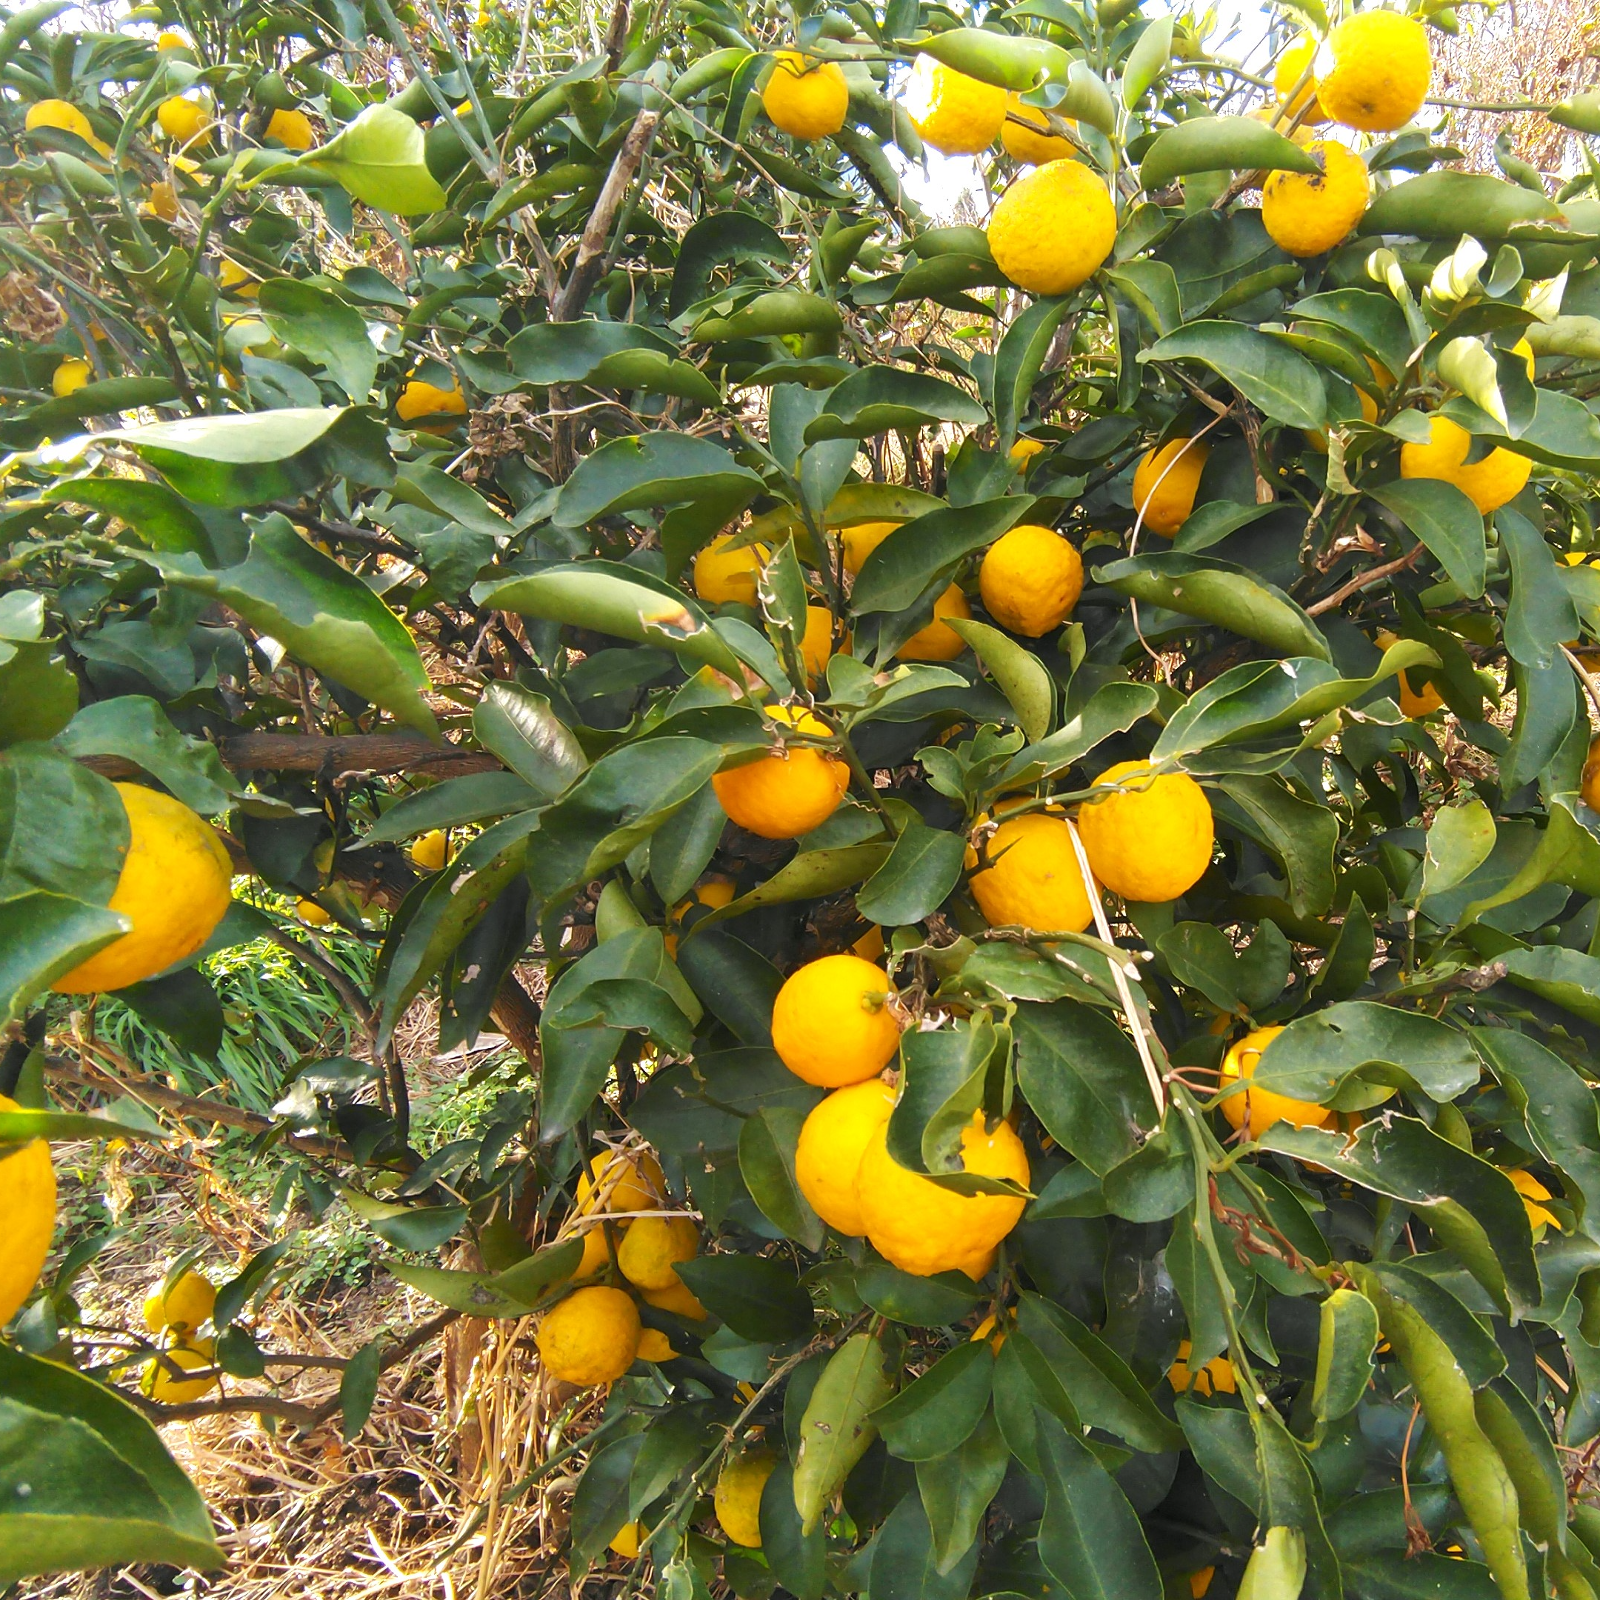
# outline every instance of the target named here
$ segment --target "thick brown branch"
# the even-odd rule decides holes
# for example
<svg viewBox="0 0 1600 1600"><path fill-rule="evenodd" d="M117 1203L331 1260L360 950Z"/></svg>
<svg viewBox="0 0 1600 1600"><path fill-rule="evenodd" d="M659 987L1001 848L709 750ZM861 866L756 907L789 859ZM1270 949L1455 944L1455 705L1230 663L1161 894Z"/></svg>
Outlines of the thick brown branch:
<svg viewBox="0 0 1600 1600"><path fill-rule="evenodd" d="M539 1032L541 1010L538 1004L522 987L514 973L508 973L502 982L491 1009L491 1018L500 1030L531 1064L537 1065L541 1059Z"/></svg>
<svg viewBox="0 0 1600 1600"><path fill-rule="evenodd" d="M413 771L443 777L502 769L500 761L486 752L432 744L422 737L402 732L344 736L316 736L264 732L226 736L219 741L218 750L225 765L233 771L255 770L317 773L331 778L350 773L390 773ZM84 764L110 778L130 777L138 771L134 764L114 756L82 757Z"/></svg>
<svg viewBox="0 0 1600 1600"><path fill-rule="evenodd" d="M659 112L641 111L616 156L580 240L578 251L569 279L550 316L553 322L573 321L586 302L604 259L612 226L659 121Z"/></svg>

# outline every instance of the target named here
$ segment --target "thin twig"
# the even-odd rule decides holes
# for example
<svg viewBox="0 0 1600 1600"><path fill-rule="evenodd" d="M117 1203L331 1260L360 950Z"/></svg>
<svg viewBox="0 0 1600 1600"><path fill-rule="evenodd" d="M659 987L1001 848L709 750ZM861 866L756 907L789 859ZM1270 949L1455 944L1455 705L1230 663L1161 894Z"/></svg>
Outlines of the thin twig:
<svg viewBox="0 0 1600 1600"><path fill-rule="evenodd" d="M1316 617L1337 607L1353 594L1367 587L1414 565L1425 547L1418 542L1405 556L1378 566L1355 576L1330 595L1305 608L1308 616Z"/></svg>

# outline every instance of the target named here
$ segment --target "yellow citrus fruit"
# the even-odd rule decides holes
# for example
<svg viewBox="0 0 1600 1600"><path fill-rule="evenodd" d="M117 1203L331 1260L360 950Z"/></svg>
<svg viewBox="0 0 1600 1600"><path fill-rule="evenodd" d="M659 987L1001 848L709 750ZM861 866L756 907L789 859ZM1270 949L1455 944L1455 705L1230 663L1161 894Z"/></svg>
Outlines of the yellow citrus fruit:
<svg viewBox="0 0 1600 1600"><path fill-rule="evenodd" d="M109 906L132 920L132 929L55 982L54 989L65 994L116 990L160 972L193 954L203 945L230 905L231 861L214 828L177 799L139 785L119 783L114 786L124 805L130 826L130 844Z"/></svg>
<svg viewBox="0 0 1600 1600"><path fill-rule="evenodd" d="M37 1138L0 1160L0 1215L6 1223L0 1245L0 1329L4 1328L31 1294L45 1263L55 1224L57 1190L47 1142ZM13 1112L21 1109L15 1100L0 1095L0 1111Z"/></svg>
<svg viewBox="0 0 1600 1600"><path fill-rule="evenodd" d="M157 49L161 52L173 50L193 50L193 45L187 34L180 30L168 29L160 33L157 40Z"/></svg>
<svg viewBox="0 0 1600 1600"><path fill-rule="evenodd" d="M204 1275L189 1268L163 1296L160 1283L144 1303L143 1314L147 1329L158 1334L169 1327L193 1332L212 1315L216 1298L216 1288Z"/></svg>
<svg viewBox="0 0 1600 1600"><path fill-rule="evenodd" d="M797 139L810 141L837 133L843 125L848 111L849 87L840 64L808 58L796 51L781 51L776 54L772 71L760 95L767 115L777 128Z"/></svg>
<svg viewBox="0 0 1600 1600"><path fill-rule="evenodd" d="M1024 105L1019 93L1011 92L1006 95L1006 119L1001 126L1001 137L1004 148L1018 162L1041 166L1053 160L1073 158L1076 152L1071 142L1060 135L1051 132L1044 112L1040 108ZM1013 118L1022 118L1029 125L1023 126ZM1072 119L1064 119L1074 126Z"/></svg>
<svg viewBox="0 0 1600 1600"><path fill-rule="evenodd" d="M851 952L864 959L875 962L884 958L885 946L881 927L873 926L850 946Z"/></svg>
<svg viewBox="0 0 1600 1600"><path fill-rule="evenodd" d="M314 147L317 141L315 132L309 119L304 112L298 109L276 109L269 120L265 132L267 138L274 139L287 148L298 151L305 151Z"/></svg>
<svg viewBox="0 0 1600 1600"><path fill-rule="evenodd" d="M422 418L465 415L468 410L467 402L458 385L446 390L420 379L410 379L396 401L395 410L402 421L409 422Z"/></svg>
<svg viewBox="0 0 1600 1600"><path fill-rule="evenodd" d="M854 575L859 573L867 558L901 523L894 521L872 521L834 530L841 541L843 562L847 571Z"/></svg>
<svg viewBox="0 0 1600 1600"><path fill-rule="evenodd" d="M1600 736L1590 744L1581 780L1581 799L1593 810L1600 811Z"/></svg>
<svg viewBox="0 0 1600 1600"><path fill-rule="evenodd" d="M1046 447L1043 442L1035 439L1023 437L1015 440L1008 453L1009 459L1025 472L1031 466L1033 458L1044 451Z"/></svg>
<svg viewBox="0 0 1600 1600"><path fill-rule="evenodd" d="M760 1549L762 1544L759 1514L764 1488L776 1465L776 1457L764 1451L751 1451L737 1458L725 1461L719 1474L714 1494L714 1511L719 1526L730 1541L745 1548Z"/></svg>
<svg viewBox="0 0 1600 1600"><path fill-rule="evenodd" d="M1132 487L1132 498L1135 511L1143 514L1143 527L1164 537L1173 537L1192 511L1200 480L1210 453L1210 445L1187 438L1177 438L1143 455L1136 469Z"/></svg>
<svg viewBox="0 0 1600 1600"><path fill-rule="evenodd" d="M987 842L986 853L992 865L972 875L968 884L987 922L992 926L1018 926L1038 931L1081 931L1093 920L1093 912L1067 823L1063 819L1036 812L1003 821ZM968 849L967 864L969 871L978 863L976 851Z"/></svg>
<svg viewBox="0 0 1600 1600"><path fill-rule="evenodd" d="M1301 121L1303 126L1323 123L1328 120L1317 99L1317 87L1314 75L1301 91L1290 98L1306 70L1314 61L1318 46L1315 38L1308 35L1300 38L1280 56L1274 72L1274 89L1280 102L1286 102L1284 110L1285 121L1291 120L1305 106L1306 112Z"/></svg>
<svg viewBox="0 0 1600 1600"><path fill-rule="evenodd" d="M1192 1392L1198 1396L1206 1397L1222 1393L1233 1394L1237 1392L1237 1377L1230 1359L1224 1356L1215 1357L1197 1371L1192 1371L1188 1359L1192 1349L1191 1342L1187 1339L1180 1342L1177 1358L1169 1369L1168 1378L1172 1388L1179 1393Z"/></svg>
<svg viewBox="0 0 1600 1600"><path fill-rule="evenodd" d="M970 607L964 594L957 585L952 584L935 600L931 620L902 644L895 653L898 658L907 661L940 661L954 659L966 648L964 640L945 622L947 618L967 619L971 616Z"/></svg>
<svg viewBox="0 0 1600 1600"><path fill-rule="evenodd" d="M829 1089L859 1083L876 1076L899 1051L899 1026L887 1003L894 991L883 969L852 954L834 954L804 964L787 978L776 996L771 1025L773 1047L789 1069L807 1082Z"/></svg>
<svg viewBox="0 0 1600 1600"><path fill-rule="evenodd" d="M637 1353L638 1359L656 1363L662 1363L676 1358L678 1353L672 1346L667 1335L659 1330L645 1327L641 1332Z"/></svg>
<svg viewBox="0 0 1600 1600"><path fill-rule="evenodd" d="M832 754L811 746L794 745L715 774L711 782L725 813L738 825L764 838L796 838L820 825L836 809L849 783L849 767ZM807 734L826 734L825 724L801 709L773 705L766 708L768 716Z"/></svg>
<svg viewBox="0 0 1600 1600"><path fill-rule="evenodd" d="M609 1542L609 1548L615 1553L630 1561L637 1558L644 1533L643 1525L636 1521L625 1524ZM641 1355L646 1359L652 1359L644 1354L644 1341L654 1330L645 1330L645 1334L641 1337Z"/></svg>
<svg viewBox="0 0 1600 1600"><path fill-rule="evenodd" d="M1078 551L1056 531L1042 526L1023 523L1011 528L986 553L979 571L980 590L986 609L1001 625L1024 636L1038 638L1058 626L1071 614L1083 589L1084 569Z"/></svg>
<svg viewBox="0 0 1600 1600"><path fill-rule="evenodd" d="M96 136L88 119L82 110L69 102L58 99L46 99L31 104L25 114L24 125L26 130L45 128L70 133L80 138L102 154L110 154L110 147Z"/></svg>
<svg viewBox="0 0 1600 1600"><path fill-rule="evenodd" d="M175 96L163 102L157 110L157 120L168 138L180 145L209 141L210 112L208 107L200 101L184 96Z"/></svg>
<svg viewBox="0 0 1600 1600"><path fill-rule="evenodd" d="M218 1385L219 1379L214 1375L197 1378L182 1378L173 1376L163 1363L169 1362L186 1373L212 1368L215 1364L215 1342L205 1338L176 1344L162 1351L163 1360L153 1360L146 1364L141 1388L148 1398L159 1402L174 1404L201 1399Z"/></svg>
<svg viewBox="0 0 1600 1600"><path fill-rule="evenodd" d="M582 1231L583 1252L577 1267L571 1275L573 1281L580 1281L594 1276L610 1265L615 1258L606 1225L592 1225ZM612 1231L619 1234L628 1227L627 1223L614 1224Z"/></svg>
<svg viewBox="0 0 1600 1600"><path fill-rule="evenodd" d="M678 1279L675 1266L696 1256L699 1246L698 1231L691 1217L641 1217L630 1224L618 1249L618 1264L623 1276L639 1288L665 1289Z"/></svg>
<svg viewBox="0 0 1600 1600"><path fill-rule="evenodd" d="M52 375L52 391L58 397L65 397L84 387L91 380L93 369L87 360L80 358L67 358L56 367Z"/></svg>
<svg viewBox="0 0 1600 1600"><path fill-rule="evenodd" d="M1336 122L1365 132L1392 132L1404 126L1423 107L1431 77L1431 56L1424 23L1396 12L1373 9L1349 16L1335 28L1328 42L1334 66L1318 83L1317 94L1321 109Z"/></svg>
<svg viewBox="0 0 1600 1600"><path fill-rule="evenodd" d="M1333 140L1312 142L1308 151L1322 160L1324 170L1318 174L1274 170L1263 183L1261 215L1264 228L1276 244L1288 254L1304 259L1331 250L1350 234L1367 207L1371 187L1364 158Z"/></svg>
<svg viewBox="0 0 1600 1600"><path fill-rule="evenodd" d="M448 857L447 837L444 830L436 829L423 834L410 845L408 853L413 863L424 871L438 871L443 867Z"/></svg>
<svg viewBox="0 0 1600 1600"><path fill-rule="evenodd" d="M1326 1107L1263 1090L1248 1088L1241 1094L1235 1094L1220 1103L1225 1119L1237 1130L1248 1126L1249 1138L1259 1139L1266 1130L1281 1120L1297 1127L1322 1126L1334 1114ZM1276 1025L1254 1030L1235 1042L1228 1051L1221 1067L1220 1088L1226 1090L1235 1082L1252 1079L1262 1054L1284 1028Z"/></svg>
<svg viewBox="0 0 1600 1600"><path fill-rule="evenodd" d="M260 283L245 267L228 258L222 258L218 272L218 283L220 288L240 298L253 299L259 294Z"/></svg>
<svg viewBox="0 0 1600 1600"><path fill-rule="evenodd" d="M659 1290L641 1290L641 1297L651 1306L694 1321L704 1321L708 1315L706 1309L682 1281L675 1276L674 1281L669 1287Z"/></svg>
<svg viewBox="0 0 1600 1600"><path fill-rule="evenodd" d="M1249 113L1250 117L1274 129L1302 148L1307 148L1316 138L1315 128L1303 123L1290 130L1287 120L1279 122L1280 110L1275 104L1257 108Z"/></svg>
<svg viewBox="0 0 1600 1600"><path fill-rule="evenodd" d="M1428 715L1443 708L1445 702L1436 686L1426 677L1413 678L1410 672L1403 670L1398 676L1398 689L1397 702L1403 714L1414 720ZM1385 651L1398 641L1398 636L1388 630L1379 630L1376 635L1376 644Z"/></svg>
<svg viewBox="0 0 1600 1600"><path fill-rule="evenodd" d="M1007 91L963 74L922 52L916 58L903 95L903 104L922 141L946 155L977 154L988 148L1001 131L1006 114Z"/></svg>
<svg viewBox="0 0 1600 1600"><path fill-rule="evenodd" d="M179 203L175 188L168 182L158 180L150 185L148 207L151 214L165 221L170 222L177 220L180 213Z"/></svg>
<svg viewBox="0 0 1600 1600"><path fill-rule="evenodd" d="M1511 353L1521 355L1525 362L1530 383L1536 376L1536 357L1529 342L1525 337L1516 341L1511 347Z"/></svg>
<svg viewBox="0 0 1600 1600"><path fill-rule="evenodd" d="M757 604L757 586L762 568L769 555L767 548L759 544L732 547L733 533L718 535L696 554L693 564L693 581L697 596L708 603L737 602L752 606Z"/></svg>
<svg viewBox="0 0 1600 1600"><path fill-rule="evenodd" d="M626 1372L635 1359L642 1331L637 1308L628 1293L613 1287L598 1285L576 1289L544 1316L535 1338L543 1365L555 1378L584 1387L612 1382Z"/></svg>
<svg viewBox="0 0 1600 1600"><path fill-rule="evenodd" d="M1214 843L1213 811L1202 787L1185 773L1166 773L1141 783L1150 770L1147 762L1131 761L1116 764L1099 775L1095 786L1132 780L1133 786L1082 806L1077 826L1096 881L1131 901L1161 903L1177 899L1202 878L1210 862Z"/></svg>
<svg viewBox="0 0 1600 1600"><path fill-rule="evenodd" d="M1438 479L1457 485L1484 515L1493 512L1513 499L1527 483L1532 467L1531 459L1497 446L1479 461L1467 463L1474 436L1446 417L1435 414L1429 418L1431 438L1427 445L1404 443L1400 451L1401 477Z"/></svg>
<svg viewBox="0 0 1600 1600"><path fill-rule="evenodd" d="M323 926L329 924L333 919L330 913L317 902L307 898L300 898L296 904L296 916L302 922L311 926Z"/></svg>
<svg viewBox="0 0 1600 1600"><path fill-rule="evenodd" d="M994 208L986 233L996 264L1011 281L1032 294L1053 296L1067 293L1087 280L1110 255L1116 236L1116 211L1104 181L1084 164L1075 160L1052 160L1013 180Z"/></svg>
<svg viewBox="0 0 1600 1600"><path fill-rule="evenodd" d="M577 1208L582 1215L601 1209L615 1214L660 1209L666 1194L664 1175L655 1156L647 1151L628 1154L602 1150L591 1158L589 1173L580 1173L576 1192ZM595 1199L603 1190L606 1194L602 1202Z"/></svg>
<svg viewBox="0 0 1600 1600"><path fill-rule="evenodd" d="M856 1193L856 1174L869 1140L887 1121L895 1103L894 1089L876 1077L832 1091L809 1113L801 1129L795 1155L795 1177L799 1189L822 1220L842 1234L860 1238L866 1230Z"/></svg>
<svg viewBox="0 0 1600 1600"><path fill-rule="evenodd" d="M800 651L810 681L815 684L825 672L833 649L833 617L828 607L808 605L804 633L800 643Z"/></svg>
<svg viewBox="0 0 1600 1600"><path fill-rule="evenodd" d="M887 1123L870 1138L857 1173L858 1198L869 1241L888 1261L905 1272L924 1276L958 1268L997 1246L1018 1222L1026 1203L1022 1198L1001 1194L961 1195L897 1164L887 1150ZM962 1164L966 1172L1029 1184L1029 1163L1020 1138L1004 1119L990 1132L985 1131L981 1111L962 1132Z"/></svg>
<svg viewBox="0 0 1600 1600"><path fill-rule="evenodd" d="M990 1343L992 1349L998 1352L1007 1339L1009 1330L1004 1326L998 1324L994 1313L987 1314L974 1330L969 1339L970 1344L986 1340Z"/></svg>
<svg viewBox="0 0 1600 1600"><path fill-rule="evenodd" d="M1521 1197L1531 1226L1539 1231L1550 1224L1560 1228L1559 1219L1541 1203L1554 1197L1552 1191L1540 1180L1525 1169L1505 1169L1505 1174ZM1536 1239L1541 1235L1535 1232Z"/></svg>

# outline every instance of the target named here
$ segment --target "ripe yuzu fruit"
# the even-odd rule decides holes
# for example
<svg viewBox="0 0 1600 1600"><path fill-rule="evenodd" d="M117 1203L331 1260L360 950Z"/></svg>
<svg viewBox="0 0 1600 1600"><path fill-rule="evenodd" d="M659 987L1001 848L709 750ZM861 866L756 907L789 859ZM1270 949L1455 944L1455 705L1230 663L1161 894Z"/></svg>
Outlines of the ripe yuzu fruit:
<svg viewBox="0 0 1600 1600"><path fill-rule="evenodd" d="M1366 209L1371 189L1366 163L1360 155L1329 139L1312 142L1308 151L1322 161L1324 169L1321 173L1299 173L1276 169L1263 182L1261 218L1271 239L1288 254L1302 259L1322 254L1340 244L1356 226Z"/></svg>
<svg viewBox="0 0 1600 1600"><path fill-rule="evenodd" d="M968 885L990 926L1018 926L1040 932L1080 932L1093 921L1093 911L1067 822L1060 818L1037 812L1002 821L987 843L986 854L992 865L971 874ZM969 872L979 863L976 851L968 848L967 865Z"/></svg>
<svg viewBox="0 0 1600 1600"><path fill-rule="evenodd" d="M1116 764L1096 777L1096 786L1134 779L1135 786L1082 805L1077 826L1095 878L1100 884L1134 902L1164 903L1178 898L1201 879L1210 863L1214 841L1214 821L1210 804L1201 786L1185 773L1166 773L1139 784L1150 770L1147 762L1131 761Z"/></svg>
<svg viewBox="0 0 1600 1600"><path fill-rule="evenodd" d="M986 609L1003 626L1026 637L1038 638L1061 624L1071 613L1083 591L1084 569L1079 553L1061 534L1040 525L1019 524L1003 535L987 551L980 567L979 586Z"/></svg>
<svg viewBox="0 0 1600 1600"><path fill-rule="evenodd" d="M848 82L839 63L806 58L798 51L778 51L761 97L767 116L777 128L795 138L810 141L837 133L845 122L849 100Z"/></svg>
<svg viewBox="0 0 1600 1600"><path fill-rule="evenodd" d="M0 1239L0 1330L6 1326L32 1293L47 1257L56 1219L57 1191L48 1142L36 1138L0 1160L0 1215L5 1221L4 1235ZM23 1109L14 1100L0 1095L0 1111L13 1112Z"/></svg>
<svg viewBox="0 0 1600 1600"><path fill-rule="evenodd" d="M557 1379L583 1387L608 1383L623 1375L635 1360L642 1328L633 1298L619 1288L597 1285L574 1290L543 1317L535 1338L544 1367Z"/></svg>
<svg viewBox="0 0 1600 1600"><path fill-rule="evenodd" d="M745 1548L759 1549L762 1544L759 1513L764 1488L776 1465L776 1456L764 1451L751 1451L725 1462L720 1470L714 1493L714 1510L717 1522L730 1541Z"/></svg>
<svg viewBox="0 0 1600 1600"><path fill-rule="evenodd" d="M849 785L848 765L829 752L808 745L789 745L713 775L712 785L724 812L739 826L768 839L796 838L816 828L834 812ZM821 736L829 732L820 720L801 709L770 704L766 709L769 717L800 732Z"/></svg>
<svg viewBox="0 0 1600 1600"><path fill-rule="evenodd" d="M1172 538L1192 511L1200 480L1210 453L1208 444L1188 438L1176 438L1144 455L1136 468L1132 486L1132 498L1135 511L1143 515L1142 526L1159 535Z"/></svg>
<svg viewBox="0 0 1600 1600"><path fill-rule="evenodd" d="M1327 1107L1260 1089L1248 1088L1222 1101L1220 1108L1226 1120L1236 1129L1248 1128L1248 1137L1258 1140L1266 1130L1279 1121L1286 1121L1297 1127L1323 1126L1334 1113ZM1283 1026L1268 1026L1250 1032L1234 1043L1227 1052L1221 1067L1220 1089L1225 1090L1241 1079L1248 1083L1253 1077L1262 1054L1283 1030Z"/></svg>
<svg viewBox="0 0 1600 1600"><path fill-rule="evenodd" d="M965 594L953 583L935 600L931 620L904 642L895 652L898 659L909 661L941 661L954 659L966 648L964 640L945 622L947 618L968 619L972 614Z"/></svg>
<svg viewBox="0 0 1600 1600"><path fill-rule="evenodd" d="M822 1220L845 1236L860 1237L866 1232L854 1184L858 1167L871 1137L886 1124L895 1104L895 1091L878 1077L834 1090L813 1108L802 1125L795 1154L795 1179L803 1195Z"/></svg>
<svg viewBox="0 0 1600 1600"><path fill-rule="evenodd" d="M903 106L924 143L946 155L978 154L988 148L1001 132L1007 105L1007 90L971 78L923 53L916 57L903 94Z"/></svg>
<svg viewBox="0 0 1600 1600"><path fill-rule="evenodd" d="M1425 24L1416 19L1392 11L1371 9L1347 17L1333 30L1328 42L1334 65L1317 84L1318 103L1330 119L1365 132L1393 132L1403 127L1423 108L1431 78L1431 57Z"/></svg>
<svg viewBox="0 0 1600 1600"><path fill-rule="evenodd" d="M798 968L783 982L774 1004L771 1027L773 1047L788 1068L805 1082L834 1089L874 1078L895 1056L899 1047L899 1025L888 1003L894 991L883 969L851 953L820 957Z"/></svg>
<svg viewBox="0 0 1600 1600"><path fill-rule="evenodd" d="M1109 257L1116 238L1116 210L1104 181L1086 165L1076 160L1052 160L1014 179L995 206L986 231L991 252L1000 270L1015 284L1033 294L1054 296L1066 293L1084 283Z"/></svg>
<svg viewBox="0 0 1600 1600"><path fill-rule="evenodd" d="M1468 463L1474 436L1445 416L1434 414L1429 419L1431 439L1427 445L1403 443L1399 452L1402 478L1430 478L1452 483L1466 494L1481 513L1488 514L1510 502L1525 487L1532 470L1532 460L1498 445L1477 461Z"/></svg>

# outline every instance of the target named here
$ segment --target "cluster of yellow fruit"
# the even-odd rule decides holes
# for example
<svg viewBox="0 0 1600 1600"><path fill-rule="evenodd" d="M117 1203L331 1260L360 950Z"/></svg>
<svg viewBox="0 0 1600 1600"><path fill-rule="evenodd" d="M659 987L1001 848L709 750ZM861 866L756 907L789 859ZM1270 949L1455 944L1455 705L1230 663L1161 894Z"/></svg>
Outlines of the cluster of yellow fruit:
<svg viewBox="0 0 1600 1600"><path fill-rule="evenodd" d="M202 1326L213 1316L217 1289L204 1275L188 1268L168 1287L158 1284L143 1305L143 1321L161 1348L161 1357L146 1362L140 1388L149 1398L166 1403L178 1403L203 1398L219 1381L214 1373L192 1378L179 1377L172 1368L187 1372L203 1372L215 1366L215 1338L199 1334Z"/></svg>
<svg viewBox="0 0 1600 1600"><path fill-rule="evenodd" d="M582 1229L583 1255L571 1281L581 1284L544 1316L535 1338L544 1367L559 1380L582 1386L608 1384L624 1374L636 1359L661 1363L677 1356L664 1332L643 1327L633 1295L614 1284L583 1282L602 1273L619 1273L648 1305L690 1320L705 1320L706 1311L675 1270L698 1253L700 1236L692 1218L680 1215L632 1215L664 1211L668 1204L664 1174L650 1152L625 1153L605 1151L596 1155L577 1183L577 1216L598 1219Z"/></svg>

